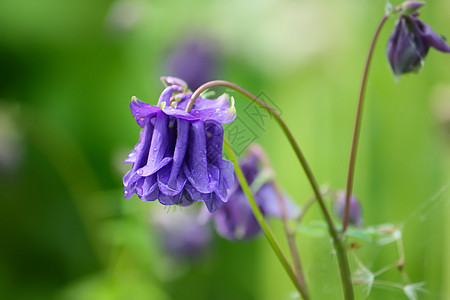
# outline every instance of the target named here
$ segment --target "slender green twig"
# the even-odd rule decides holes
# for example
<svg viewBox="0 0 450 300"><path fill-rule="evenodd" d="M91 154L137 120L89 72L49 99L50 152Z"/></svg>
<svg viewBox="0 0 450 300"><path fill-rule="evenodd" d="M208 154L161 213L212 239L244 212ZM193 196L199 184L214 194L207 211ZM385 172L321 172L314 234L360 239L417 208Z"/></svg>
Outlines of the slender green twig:
<svg viewBox="0 0 450 300"><path fill-rule="evenodd" d="M272 232L266 222L259 208L256 203L252 194L250 188L240 167L235 154L234 153L226 140L225 139L224 144L225 150L228 156L234 165L234 169L237 176L242 189L247 198L249 202L256 219L264 232L267 239L269 243L272 247L275 253L288 275L291 280L304 299L309 299L308 294L304 291L303 287L299 285L296 276L283 253L280 246Z"/></svg>
<svg viewBox="0 0 450 300"><path fill-rule="evenodd" d="M300 225L303 220L303 219L308 211L309 211L310 207L316 202L316 200L314 196L313 196L309 198L307 202L303 205L302 210L299 215L296 219L296 222L297 226Z"/></svg>
<svg viewBox="0 0 450 300"><path fill-rule="evenodd" d="M271 116L273 116L288 139L298 159L301 164L314 192L316 198L327 224L330 235L332 237L337 256L343 289L346 300L353 300L354 296L347 256L341 239L334 225L323 198L316 180L301 150L291 132L282 118L269 106L263 101L251 93L237 85L226 81L216 80L204 84L197 89L193 94L186 108L187 112L191 110L196 100L202 92L210 88L218 86L223 86L228 87L242 94L247 97L259 106L267 110Z"/></svg>
<svg viewBox="0 0 450 300"><path fill-rule="evenodd" d="M363 111L364 99L365 92L369 69L377 39L382 28L388 18L390 14L387 12L383 17L378 26L375 33L370 46L365 65L361 84L356 117L350 157L347 182L345 207L343 221L342 230L343 234L347 229L349 218L350 200L352 192L353 187L354 175L357 152L360 133L362 116Z"/></svg>

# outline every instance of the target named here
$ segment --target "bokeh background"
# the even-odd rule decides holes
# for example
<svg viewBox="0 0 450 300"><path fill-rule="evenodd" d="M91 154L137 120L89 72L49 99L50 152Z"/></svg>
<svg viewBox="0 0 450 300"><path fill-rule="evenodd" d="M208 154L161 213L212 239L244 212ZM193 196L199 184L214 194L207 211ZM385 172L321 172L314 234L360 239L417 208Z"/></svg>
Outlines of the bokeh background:
<svg viewBox="0 0 450 300"><path fill-rule="evenodd" d="M154 104L162 89L160 75L178 75L195 84L198 77L232 81L275 104L298 140L320 183L338 189L345 187L349 151L361 73L371 37L384 11L385 1L292 0L205 1L119 0L113 1L1 0L0 8L0 299L294 299L294 289L263 236L244 242L230 242L212 233L210 247L195 258L183 259L169 256L160 243L165 236L155 224L156 215L169 220L176 214L162 209L159 204L124 198L121 179L129 167L121 164L137 141L139 129L129 111L129 102L132 95ZM420 293L420 299L450 299L449 179L450 155L450 56L431 50L422 71L396 80L389 68L385 55L385 46L394 22L393 17L387 23L376 49L369 81L354 191L363 204L365 225L392 223L402 229L406 258L405 268L412 282L425 282L426 293ZM313 193L285 138L273 120L258 121L251 117L247 99L232 93L237 101L238 122L246 129L244 141L254 140L265 148L285 189L299 206ZM341 299L339 279L329 239L322 234L298 232L298 242L311 291L315 299ZM361 243L359 258L372 272L396 262L398 255L394 244L382 246L372 243ZM420 16L439 33L450 35L450 1L429 0ZM400 289L374 286L368 299L407 299ZM387 281L402 282L399 273L393 269L379 278ZM280 222L275 220L271 224L286 250ZM305 223L320 219L319 210L313 206Z"/></svg>

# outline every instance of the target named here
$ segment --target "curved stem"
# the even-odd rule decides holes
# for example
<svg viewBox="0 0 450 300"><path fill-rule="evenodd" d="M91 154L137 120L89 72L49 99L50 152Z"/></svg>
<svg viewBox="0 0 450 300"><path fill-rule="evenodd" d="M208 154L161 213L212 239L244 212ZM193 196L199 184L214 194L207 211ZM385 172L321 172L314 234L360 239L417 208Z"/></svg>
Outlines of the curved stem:
<svg viewBox="0 0 450 300"><path fill-rule="evenodd" d="M368 73L373 54L374 48L380 32L383 26L388 18L390 14L386 13L383 17L378 26L375 33L370 46L365 65L361 84L358 104L353 137L350 159L347 182L345 207L343 221L342 232L344 233L347 229L349 218L350 200L352 192L356 159L361 125L362 116L364 101L365 90L368 77Z"/></svg>
<svg viewBox="0 0 450 300"><path fill-rule="evenodd" d="M275 119L288 139L309 181L324 217L328 226L329 233L333 240L338 260L344 294L346 300L350 300L354 299L354 296L347 256L340 237L330 216L316 180L301 150L291 132L281 117L269 106L263 101L251 93L235 84L226 81L216 80L204 84L197 89L193 94L186 108L187 113L191 109L199 95L204 91L210 88L218 86L223 86L228 87L238 92L247 97L259 106L267 110Z"/></svg>
<svg viewBox="0 0 450 300"><path fill-rule="evenodd" d="M269 243L272 247L275 253L288 275L291 280L304 299L307 300L309 299L308 293L305 290L299 283L296 276L283 253L280 246L272 232L266 222L251 192L247 181L241 169L237 160L236 156L229 145L228 141L225 140L224 146L225 150L231 161L234 165L234 169L237 176L242 189L247 198L249 202L254 215L263 231Z"/></svg>

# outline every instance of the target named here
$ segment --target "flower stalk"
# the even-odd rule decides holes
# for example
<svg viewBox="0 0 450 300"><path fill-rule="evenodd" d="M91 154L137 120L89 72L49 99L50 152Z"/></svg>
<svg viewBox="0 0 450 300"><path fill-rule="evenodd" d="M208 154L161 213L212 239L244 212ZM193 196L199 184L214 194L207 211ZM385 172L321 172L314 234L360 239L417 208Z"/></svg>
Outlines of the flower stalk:
<svg viewBox="0 0 450 300"><path fill-rule="evenodd" d="M354 179L355 166L358 147L363 111L365 91L368 77L368 74L375 46L382 28L386 21L390 15L390 13L386 12L379 24L372 40L366 60L361 83L358 104L355 123L350 158L347 181L345 206L342 229L342 234L346 231L349 221L350 200L352 192Z"/></svg>
<svg viewBox="0 0 450 300"><path fill-rule="evenodd" d="M237 85L223 80L216 80L204 84L195 91L186 107L186 112L189 112L192 108L196 100L202 92L213 87L222 86L230 88L238 92L247 97L257 105L267 110L270 115L274 117L277 122L288 139L309 181L328 227L329 233L333 240L334 247L336 251L344 294L346 300L354 300L354 294L351 279L350 270L346 253L343 242L336 229L329 213L317 182L302 152L293 135L282 118L269 106L263 101L251 93Z"/></svg>

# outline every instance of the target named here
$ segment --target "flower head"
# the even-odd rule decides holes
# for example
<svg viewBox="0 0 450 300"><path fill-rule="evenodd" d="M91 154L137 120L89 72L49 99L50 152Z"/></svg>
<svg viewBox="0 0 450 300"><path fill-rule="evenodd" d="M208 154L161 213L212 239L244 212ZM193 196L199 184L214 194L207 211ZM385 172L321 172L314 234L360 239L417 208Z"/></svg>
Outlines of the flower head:
<svg viewBox="0 0 450 300"><path fill-rule="evenodd" d="M431 27L421 21L418 17L417 9L424 5L424 2L408 1L401 6L401 12L394 29L389 39L387 46L387 55L393 72L398 76L405 73L413 72L417 72L422 66L430 47L432 47L442 52L450 52L450 48L442 37L435 33Z"/></svg>
<svg viewBox="0 0 450 300"><path fill-rule="evenodd" d="M362 210L361 206L357 198L353 194L350 198L349 219L349 223L355 225L359 227L363 225ZM345 205L346 201L346 195L345 191L338 191L335 195L333 208L334 208L335 213L339 216L340 220L344 218Z"/></svg>
<svg viewBox="0 0 450 300"><path fill-rule="evenodd" d="M225 238L232 240L239 240L251 238L260 232L261 228L253 214L249 203L237 179L236 178L233 187L228 193L229 201L221 207L211 216L214 221L217 232ZM270 172L261 168L261 153L262 149L258 146L254 145L250 149L247 155L241 159L240 166L246 179L250 186L254 195L256 203L264 216L268 216L282 218L282 213L277 196L277 192ZM284 198L287 208L287 216L292 218L295 214L295 209L292 203L285 196Z"/></svg>
<svg viewBox="0 0 450 300"><path fill-rule="evenodd" d="M195 202L205 202L209 211L214 212L222 203L227 201L227 190L233 186L233 167L232 163L222 158L223 132L222 124L228 123L234 120L236 113L233 101L225 94L214 100L198 98L193 107L188 113L184 110L191 97L190 93L185 93L185 87L174 84L169 86L162 92L157 106L144 103L133 97L130 105L132 113L141 129L139 141L130 153L124 163L133 163L132 169L123 177L125 197L130 198L135 192L143 201L153 201L157 199L164 205L189 205ZM178 80L171 80L166 78L166 82L178 83Z"/></svg>

